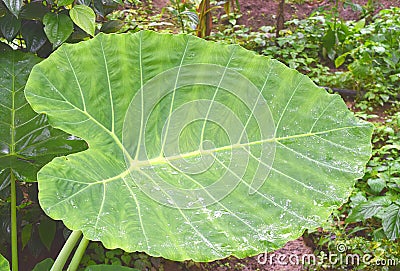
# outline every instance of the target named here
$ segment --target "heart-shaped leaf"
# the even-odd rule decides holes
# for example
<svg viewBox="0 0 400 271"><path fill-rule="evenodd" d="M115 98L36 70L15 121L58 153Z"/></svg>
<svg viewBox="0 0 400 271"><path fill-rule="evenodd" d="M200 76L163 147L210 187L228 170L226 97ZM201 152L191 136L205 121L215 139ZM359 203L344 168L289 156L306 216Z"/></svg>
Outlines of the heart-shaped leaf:
<svg viewBox="0 0 400 271"><path fill-rule="evenodd" d="M94 36L95 32L95 14L93 10L89 7L85 5L75 5L70 11L70 16L73 22L89 35Z"/></svg>
<svg viewBox="0 0 400 271"><path fill-rule="evenodd" d="M31 54L11 50L0 54L0 132L0 187L4 189L10 184L10 168L13 172L19 181L36 181L36 174L41 167L56 156L67 154L85 149L85 143L81 140L75 140L69 135L59 130L54 129L48 124L46 116L35 113L26 101L23 90L29 74L33 66L41 61L41 59Z"/></svg>
<svg viewBox="0 0 400 271"><path fill-rule="evenodd" d="M144 251L148 254L178 260L209 261L231 255L243 257L279 248L289 240L297 238L307 229L314 229L324 223L332 211L346 201L357 178L361 177L371 152L372 125L355 118L338 95L331 95L314 85L310 79L274 60L259 56L238 46L208 42L189 35L166 35L143 31L135 34L100 34L91 40L72 45L64 44L49 57L33 69L25 91L28 100L36 111L48 114L52 125L86 140L91 148L86 151L53 160L38 173L40 204L52 219L62 219L69 228L82 231L87 239L100 240L109 248L119 247L127 251Z"/></svg>
<svg viewBox="0 0 400 271"><path fill-rule="evenodd" d="M21 28L21 20L17 18L13 15L11 13L7 13L5 16L0 18L0 29L3 35L6 39L8 41L12 41L16 36Z"/></svg>
<svg viewBox="0 0 400 271"><path fill-rule="evenodd" d="M53 44L53 48L55 48L62 44L70 36L73 31L73 23L67 15L63 14L47 13L44 17L43 22L45 26L44 30L49 40Z"/></svg>

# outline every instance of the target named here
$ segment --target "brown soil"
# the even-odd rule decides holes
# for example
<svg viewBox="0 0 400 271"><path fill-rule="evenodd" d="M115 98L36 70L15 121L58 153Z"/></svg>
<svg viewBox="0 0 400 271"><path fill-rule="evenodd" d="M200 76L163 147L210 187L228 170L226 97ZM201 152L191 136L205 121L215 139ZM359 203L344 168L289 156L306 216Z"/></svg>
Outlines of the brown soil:
<svg viewBox="0 0 400 271"><path fill-rule="evenodd" d="M276 25L276 18L278 10L278 0L239 0L241 17L238 21L238 23L248 26L253 30L257 30L260 26L269 25ZM288 2L304 2L301 4L292 4L286 3L284 6L284 13L285 21L296 18L302 19L307 17L314 11L320 8L326 7L328 9L334 6L335 0L300 0L298 1L285 1ZM361 15L359 12L353 11L351 7L345 7L340 3L338 8L341 18L348 20L357 20ZM384 8L396 7L400 7L400 0L380 0L376 2L375 13ZM153 0L152 5L159 11L170 4L170 0ZM367 4L368 0L354 0L351 2L364 6Z"/></svg>
<svg viewBox="0 0 400 271"><path fill-rule="evenodd" d="M278 8L277 0L249 0L245 1L239 1L241 5L241 11L243 15L240 22L256 30L259 27L265 25L275 25ZM319 8L326 7L327 9L333 6L335 1L329 0L311 0L307 1L302 1L304 4L290 4L286 3L284 7L285 20L289 20L295 18L303 19L310 15L314 11ZM361 14L352 10L351 7L345 7L341 3L338 8L341 18L348 20L357 20ZM381 1L376 5L375 13L384 8L388 8L392 6L400 6L400 0L386 1ZM352 0L353 3L361 5L366 5L368 1L366 0Z"/></svg>

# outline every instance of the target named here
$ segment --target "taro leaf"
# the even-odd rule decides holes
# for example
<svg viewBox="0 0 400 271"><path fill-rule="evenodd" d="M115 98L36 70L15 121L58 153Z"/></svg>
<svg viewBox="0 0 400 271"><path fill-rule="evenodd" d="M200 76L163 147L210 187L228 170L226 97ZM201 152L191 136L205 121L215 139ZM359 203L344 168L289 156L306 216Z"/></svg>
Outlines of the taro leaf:
<svg viewBox="0 0 400 271"><path fill-rule="evenodd" d="M0 271L10 271L10 268L9 263L6 258L2 255L0 253Z"/></svg>
<svg viewBox="0 0 400 271"><path fill-rule="evenodd" d="M38 170L56 156L72 153L84 149L85 145L82 140L72 140L73 137L59 130L54 129L48 124L46 115L37 115L31 108L25 99L23 90L29 74L33 66L41 60L41 59L31 54L15 51L9 51L0 54L0 117L0 187L5 188L10 184L10 170L11 168L19 181L36 181L36 174Z"/></svg>
<svg viewBox="0 0 400 271"><path fill-rule="evenodd" d="M49 40L53 44L53 48L55 48L62 44L70 36L73 31L73 23L67 15L63 14L47 13L44 17L43 22L45 26L44 30Z"/></svg>
<svg viewBox="0 0 400 271"><path fill-rule="evenodd" d="M94 36L95 32L95 14L93 10L89 7L84 5L75 5L70 11L70 16L73 22L79 27L87 33L92 36Z"/></svg>
<svg viewBox="0 0 400 271"><path fill-rule="evenodd" d="M71 230L82 230L87 239L102 241L107 248L121 248L127 251L144 251L149 254L175 260L209 261L231 255L243 257L279 248L288 241L299 237L307 229L314 229L326 221L331 212L347 200L356 179L362 176L371 152L372 125L355 118L338 95L332 95L314 85L310 79L274 60L257 55L238 46L208 42L189 35L168 35L144 31L133 34L99 34L94 39L76 44L64 44L47 59L35 66L26 86L26 97L36 111L48 114L52 125L86 140L91 148L86 151L53 160L38 173L40 204L47 214L54 219L61 219Z"/></svg>
<svg viewBox="0 0 400 271"><path fill-rule="evenodd" d="M20 11L23 4L23 0L3 0L3 2L7 7L10 12L16 17L18 17Z"/></svg>

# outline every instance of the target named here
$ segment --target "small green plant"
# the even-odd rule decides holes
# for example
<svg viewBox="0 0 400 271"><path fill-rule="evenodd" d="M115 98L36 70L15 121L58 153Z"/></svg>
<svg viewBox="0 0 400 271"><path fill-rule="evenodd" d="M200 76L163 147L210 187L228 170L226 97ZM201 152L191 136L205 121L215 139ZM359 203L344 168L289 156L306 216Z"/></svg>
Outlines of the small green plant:
<svg viewBox="0 0 400 271"><path fill-rule="evenodd" d="M351 196L349 202L336 211L332 217L331 224L326 226L323 231L307 235L312 239L316 246L314 253L318 254L323 253L328 254L337 253L337 246L341 243L346 249L345 254L355 254L368 260L355 265L348 266L342 262L337 262L330 265L317 266L317 270L325 270L331 268L338 270L377 270L377 266L381 263L387 263L380 266L384 270L394 270L399 263L400 239L400 218L399 214L400 182L400 161L399 157L400 143L400 116L398 112L387 118L385 122L377 122L373 139L374 146L372 159L368 163L365 176L356 183L356 187ZM370 118L375 118L378 116L366 116Z"/></svg>
<svg viewBox="0 0 400 271"><path fill-rule="evenodd" d="M42 57L46 57L56 48L66 41L75 42L86 39L90 36L94 36L99 30L96 26L96 18L102 18L101 31L108 33L118 31L122 26L122 22L110 21L104 21L105 16L120 5L123 1L84 1L62 0L55 2L40 1L4 0L0 2L0 42L5 41L14 48L22 48L30 52L35 53Z"/></svg>
<svg viewBox="0 0 400 271"><path fill-rule="evenodd" d="M391 240L395 240L400 238L400 163L400 114L396 113L393 117L383 124L377 123L376 134L373 141L377 146L375 150L373 159L368 163L366 175L360 184L362 193L358 193L350 198L353 207L346 222L354 222L361 221L365 222L369 219L377 220L383 226L375 228L372 234L379 240L381 236Z"/></svg>
<svg viewBox="0 0 400 271"><path fill-rule="evenodd" d="M199 23L199 16L197 12L196 7L197 6L196 1L170 0L171 5L163 9L163 13L165 9L175 17L177 21L179 26L182 33L194 33Z"/></svg>

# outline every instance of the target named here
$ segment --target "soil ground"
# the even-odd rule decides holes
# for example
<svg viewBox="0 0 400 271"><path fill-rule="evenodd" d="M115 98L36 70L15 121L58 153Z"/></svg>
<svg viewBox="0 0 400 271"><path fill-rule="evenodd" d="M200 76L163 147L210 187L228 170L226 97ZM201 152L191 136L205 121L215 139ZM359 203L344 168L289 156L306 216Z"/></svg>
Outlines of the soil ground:
<svg viewBox="0 0 400 271"><path fill-rule="evenodd" d="M255 31L261 26L268 25L276 25L276 18L278 10L278 0L239 0L241 17L238 22L239 24L243 24ZM302 19L308 17L311 13L319 8L327 7L328 8L334 6L336 1L339 1L339 8L338 8L341 18L348 20L357 20L361 14L359 12L355 11L349 6L345 6L338 0L294 0L285 2L293 2L284 4L284 13L285 21L296 18ZM375 13L384 8L396 7L400 7L400 0L375 0ZM170 4L170 0L153 0L152 5L159 11ZM353 0L352 3L364 6L367 4L368 0ZM299 2L301 4L296 4L295 2Z"/></svg>
<svg viewBox="0 0 400 271"><path fill-rule="evenodd" d="M161 263L165 271L176 271L180 270L197 271L229 271L233 270L250 271L256 270L281 271L295 271L304 270L301 265L281 264L277 261L278 255L284 255L288 258L291 254L294 259L301 259L303 255L308 255L313 253L312 248L307 245L303 238L298 239L287 243L283 248L276 251L272 254L268 255L268 261L264 264L258 261L265 259L261 256L251 257L243 259L230 258L210 263L198 263L191 265L185 264L184 268L182 264L161 259ZM266 25L275 25L278 8L278 0L239 0L240 10L242 16L237 23L245 25L255 31L260 27ZM335 5L335 0L304 0L304 1L285 1L290 3L286 3L284 7L284 15L285 21L296 18L302 19L307 17L315 10L322 7L331 7ZM349 20L356 20L360 18L361 13L339 4L338 10L342 19ZM400 0L381 0L376 2L375 13L384 8L396 7L400 7ZM159 10L166 6L171 2L168 0L152 0L152 6ZM352 2L362 6L367 4L368 0L353 0ZM151 271L158 270L155 265ZM299 2L299 4L293 3Z"/></svg>

